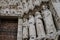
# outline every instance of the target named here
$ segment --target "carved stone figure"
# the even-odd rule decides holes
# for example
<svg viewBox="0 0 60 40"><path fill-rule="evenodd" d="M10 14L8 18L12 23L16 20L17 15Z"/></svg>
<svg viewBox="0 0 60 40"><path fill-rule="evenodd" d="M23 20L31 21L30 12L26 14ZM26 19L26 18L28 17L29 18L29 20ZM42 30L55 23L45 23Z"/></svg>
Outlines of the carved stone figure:
<svg viewBox="0 0 60 40"><path fill-rule="evenodd" d="M41 6L43 7L43 11L42 12L45 25L47 34L50 38L54 39L56 35L55 33L56 33L55 25L54 25L53 21L52 14L48 9L46 5Z"/></svg>
<svg viewBox="0 0 60 40"><path fill-rule="evenodd" d="M25 2L28 0L24 0L22 1L23 7L23 9L24 13L28 13L29 9L28 4L28 2Z"/></svg>
<svg viewBox="0 0 60 40"><path fill-rule="evenodd" d="M24 14L22 3L21 1L20 4L17 8L18 8L18 11L16 12L21 13L19 14L22 18Z"/></svg>
<svg viewBox="0 0 60 40"><path fill-rule="evenodd" d="M40 12L36 12L35 14L35 18L37 31L38 38L41 39L45 37L45 33L43 24L42 20L42 16L41 16Z"/></svg>
<svg viewBox="0 0 60 40"><path fill-rule="evenodd" d="M36 37L36 33L34 23L35 23L33 15L29 15L29 33L30 39L28 40L35 40Z"/></svg>
<svg viewBox="0 0 60 40"><path fill-rule="evenodd" d="M34 3L33 0L28 0L28 4L30 4L28 6L30 10L33 10L35 6L32 4Z"/></svg>
<svg viewBox="0 0 60 40"><path fill-rule="evenodd" d="M23 18L23 40L28 40L28 20L25 18Z"/></svg>
<svg viewBox="0 0 60 40"><path fill-rule="evenodd" d="M18 27L17 36L17 40L22 40L22 28L23 22L21 18L19 16L18 23Z"/></svg>

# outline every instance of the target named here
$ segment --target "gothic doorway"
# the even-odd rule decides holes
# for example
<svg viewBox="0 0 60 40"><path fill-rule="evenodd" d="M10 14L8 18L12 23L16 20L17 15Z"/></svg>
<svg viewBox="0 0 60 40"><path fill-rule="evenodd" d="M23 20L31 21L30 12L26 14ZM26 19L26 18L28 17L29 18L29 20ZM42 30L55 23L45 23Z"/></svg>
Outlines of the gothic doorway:
<svg viewBox="0 0 60 40"><path fill-rule="evenodd" d="M4 18L0 18L0 40L17 40L17 32L18 24L18 20L17 19L9 18L8 19Z"/></svg>

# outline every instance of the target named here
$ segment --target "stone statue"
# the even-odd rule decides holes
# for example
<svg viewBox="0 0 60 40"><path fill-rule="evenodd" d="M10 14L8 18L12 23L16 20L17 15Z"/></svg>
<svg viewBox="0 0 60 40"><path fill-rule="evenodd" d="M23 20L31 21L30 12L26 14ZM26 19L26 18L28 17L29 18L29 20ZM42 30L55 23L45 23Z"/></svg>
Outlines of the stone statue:
<svg viewBox="0 0 60 40"><path fill-rule="evenodd" d="M17 8L18 8L17 12L21 14L19 14L22 18L24 14L22 3L21 1L20 4Z"/></svg>
<svg viewBox="0 0 60 40"><path fill-rule="evenodd" d="M23 7L23 9L24 13L28 13L29 9L28 6L28 2L25 2L28 0L24 0L22 1Z"/></svg>
<svg viewBox="0 0 60 40"><path fill-rule="evenodd" d="M43 24L42 20L42 16L41 16L40 12L36 12L35 14L35 18L37 31L38 38L39 40L45 37L45 33Z"/></svg>
<svg viewBox="0 0 60 40"><path fill-rule="evenodd" d="M35 40L36 36L36 32L34 23L35 23L33 15L29 15L29 33L30 39L28 40Z"/></svg>
<svg viewBox="0 0 60 40"><path fill-rule="evenodd" d="M28 4L30 4L28 6L30 10L33 10L35 6L32 4L34 3L33 0L28 0Z"/></svg>
<svg viewBox="0 0 60 40"><path fill-rule="evenodd" d="M23 18L23 40L28 40L28 20L25 18Z"/></svg>
<svg viewBox="0 0 60 40"><path fill-rule="evenodd" d="M53 39L54 39L56 35L56 31L55 26L53 22L52 14L49 10L46 5L43 5L42 8L43 9L42 12L44 22L46 27L46 31L48 36L49 37Z"/></svg>

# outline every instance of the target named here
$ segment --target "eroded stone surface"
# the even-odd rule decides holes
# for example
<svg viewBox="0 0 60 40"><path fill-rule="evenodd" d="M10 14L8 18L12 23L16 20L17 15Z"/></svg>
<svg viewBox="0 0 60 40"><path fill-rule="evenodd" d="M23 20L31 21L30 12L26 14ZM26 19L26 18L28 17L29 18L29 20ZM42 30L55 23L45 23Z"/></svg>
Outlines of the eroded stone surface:
<svg viewBox="0 0 60 40"><path fill-rule="evenodd" d="M46 38L47 39L48 38L48 40L50 39L54 39L55 40L56 37L58 39L58 37L57 36L59 36L60 35L60 32L59 29L60 29L60 3L59 3L59 0L56 0L56 3L54 2L54 3L52 3L54 7L53 7L56 13L55 15L58 15L56 17L54 16L54 18L55 20L53 20L53 16L52 15L53 13L49 9L46 9L44 8L44 10L42 10L43 9L41 6L45 4L46 5L49 6L48 8L50 8L49 4L50 0L49 0L49 3L48 0L0 0L0 16L7 16L8 17L8 16L17 16L18 17L18 29L17 29L18 31L17 31L17 40L28 40L29 39L29 40L39 40L44 38L45 39ZM26 16L26 19L28 19L28 21L25 21L23 20L24 16ZM55 30L58 28L58 31ZM55 26L57 24L57 25L55 29ZM31 12L31 15L29 14ZM56 22L56 24L54 24ZM37 11L39 11L37 12ZM28 22L30 22L28 23ZM30 29L28 30L28 29ZM37 36L37 35L39 35ZM51 1L52 1L52 0ZM55 1L55 0L54 0ZM36 14L35 14L36 13ZM24 21L24 22L23 21ZM1 23L0 24L1 24ZM11 24L12 25L12 24ZM28 27L27 27L28 26ZM25 39L26 38L26 39Z"/></svg>

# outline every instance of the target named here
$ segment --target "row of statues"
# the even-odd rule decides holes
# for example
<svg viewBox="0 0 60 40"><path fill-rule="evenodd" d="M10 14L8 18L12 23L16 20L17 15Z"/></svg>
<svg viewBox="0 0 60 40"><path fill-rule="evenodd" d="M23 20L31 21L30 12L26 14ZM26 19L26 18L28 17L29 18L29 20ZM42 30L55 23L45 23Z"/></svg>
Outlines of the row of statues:
<svg viewBox="0 0 60 40"><path fill-rule="evenodd" d="M59 31L60 29L60 24L59 26L55 26L55 23L54 23L51 11L47 8L48 7L43 5L42 8L44 10L41 10L41 14L39 11L36 11L34 15L35 16L31 15L32 13L29 15L29 19L23 18L24 19L20 18L19 16L18 21L18 27L17 40L28 40L29 37L29 40L42 40L42 39L46 40L47 38L51 40L52 39L54 39L55 40L57 36L60 36L58 35L60 32L57 32L56 28L58 28ZM0 14L5 14L6 15L7 14L12 16L17 15L21 16L22 17L24 14L25 12L26 14L30 11L28 10L33 10L35 6L40 6L42 0L16 0L18 1L14 0L7 0L9 1L5 0L0 0L0 6L1 10L0 8ZM57 1L58 3L58 0ZM59 21L59 20L58 19L58 21Z"/></svg>
<svg viewBox="0 0 60 40"><path fill-rule="evenodd" d="M37 11L36 11L34 16L30 14L29 17L29 19L23 18L21 21L23 20L22 25L22 30L23 28L22 33L23 40L28 40L29 37L29 40L42 40L42 39L46 40L47 38L51 40L53 39L56 40L57 37L57 39L58 40L57 36L58 34L57 29L56 31L56 27L53 20L52 14L48 8L46 8L48 7L43 5L42 8L43 6L43 11L42 9L41 13ZM43 16L42 17L42 15L43 15Z"/></svg>

